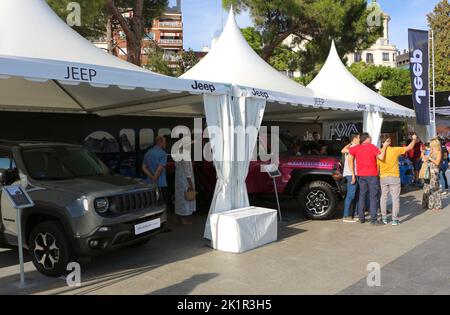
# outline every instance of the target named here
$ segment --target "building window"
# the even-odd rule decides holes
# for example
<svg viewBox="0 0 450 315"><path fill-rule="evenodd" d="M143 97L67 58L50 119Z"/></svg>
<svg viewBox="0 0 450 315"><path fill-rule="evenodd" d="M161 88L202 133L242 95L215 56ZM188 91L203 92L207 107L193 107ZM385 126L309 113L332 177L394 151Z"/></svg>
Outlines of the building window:
<svg viewBox="0 0 450 315"><path fill-rule="evenodd" d="M354 62L358 62L362 61L362 57L360 52L358 52L354 54Z"/></svg>
<svg viewBox="0 0 450 315"><path fill-rule="evenodd" d="M389 55L389 53L383 53L383 61L389 61L390 60Z"/></svg>
<svg viewBox="0 0 450 315"><path fill-rule="evenodd" d="M149 32L144 35L144 40L151 40L151 41L155 40L155 33L153 32Z"/></svg>
<svg viewBox="0 0 450 315"><path fill-rule="evenodd" d="M366 56L366 63L373 63L374 61L373 54L371 53L367 53Z"/></svg>
<svg viewBox="0 0 450 315"><path fill-rule="evenodd" d="M393 62L397 61L396 60L396 55L397 54L393 53Z"/></svg>

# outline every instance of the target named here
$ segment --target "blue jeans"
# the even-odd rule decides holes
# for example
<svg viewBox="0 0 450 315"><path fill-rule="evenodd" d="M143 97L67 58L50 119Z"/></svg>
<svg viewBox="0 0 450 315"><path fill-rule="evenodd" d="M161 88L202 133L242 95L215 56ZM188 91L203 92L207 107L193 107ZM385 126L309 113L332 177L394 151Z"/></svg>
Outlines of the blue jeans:
<svg viewBox="0 0 450 315"><path fill-rule="evenodd" d="M359 189L360 187L358 205L359 216L361 221L365 221L365 213L366 197L369 197L369 205L370 210L371 222L376 222L378 218L378 206L379 200L378 200L380 185L379 181L379 177L375 176L369 176L365 177L359 177Z"/></svg>
<svg viewBox="0 0 450 315"><path fill-rule="evenodd" d="M347 186L347 192L345 200L344 209L344 217L349 217L353 214L350 213L351 209L356 197L357 187L358 189L358 185L356 182L353 186L352 181L352 176L346 176ZM354 213L357 208L355 204L353 208L354 208Z"/></svg>

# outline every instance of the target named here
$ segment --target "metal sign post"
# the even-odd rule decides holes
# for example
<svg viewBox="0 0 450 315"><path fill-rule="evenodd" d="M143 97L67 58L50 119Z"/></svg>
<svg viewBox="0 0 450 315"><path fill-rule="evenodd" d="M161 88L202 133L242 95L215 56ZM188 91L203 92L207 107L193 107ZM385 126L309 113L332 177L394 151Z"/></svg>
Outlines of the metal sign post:
<svg viewBox="0 0 450 315"><path fill-rule="evenodd" d="M264 165L263 168L270 178L272 178L275 192L278 210L280 220L278 221L281 223L286 223L283 220L279 198L277 186L276 179L277 178L281 177L282 175L277 166L273 164L269 164L271 165Z"/></svg>
<svg viewBox="0 0 450 315"><path fill-rule="evenodd" d="M24 264L23 249L23 240L21 219L22 217L22 209L33 207L34 203L30 197L27 193L21 186L17 185L7 186L3 187L3 192L7 197L10 202L11 206L16 209L16 222L17 230L18 246L20 270L20 281L17 286L20 288L26 288L35 285L36 282L25 278Z"/></svg>

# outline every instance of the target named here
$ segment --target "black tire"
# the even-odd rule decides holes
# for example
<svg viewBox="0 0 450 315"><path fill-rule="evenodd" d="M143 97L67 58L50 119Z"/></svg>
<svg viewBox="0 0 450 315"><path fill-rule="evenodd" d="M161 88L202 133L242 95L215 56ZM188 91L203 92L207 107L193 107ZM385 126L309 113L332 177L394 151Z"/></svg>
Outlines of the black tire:
<svg viewBox="0 0 450 315"><path fill-rule="evenodd" d="M307 217L313 220L328 220L334 218L337 210L338 200L338 196L334 188L326 182L322 181L316 181L307 184L301 189L298 195L298 199L300 204L300 207Z"/></svg>
<svg viewBox="0 0 450 315"><path fill-rule="evenodd" d="M42 274L49 277L59 277L67 274L69 272L66 269L68 264L73 261L73 253L67 240L59 223L51 221L41 223L34 227L30 234L29 241L29 250L32 261L36 269Z"/></svg>

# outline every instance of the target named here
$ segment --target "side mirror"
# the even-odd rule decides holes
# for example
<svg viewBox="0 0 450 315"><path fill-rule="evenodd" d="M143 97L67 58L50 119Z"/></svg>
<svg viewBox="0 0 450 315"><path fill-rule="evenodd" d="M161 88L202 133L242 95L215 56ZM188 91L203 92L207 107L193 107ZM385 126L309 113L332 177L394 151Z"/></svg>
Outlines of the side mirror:
<svg viewBox="0 0 450 315"><path fill-rule="evenodd" d="M0 170L0 184L3 185L9 185L15 182L20 179L18 172L15 168L14 170L11 169L7 169L5 170Z"/></svg>
<svg viewBox="0 0 450 315"><path fill-rule="evenodd" d="M5 176L6 170L2 169L0 169L0 185L5 185L5 180L6 174Z"/></svg>

